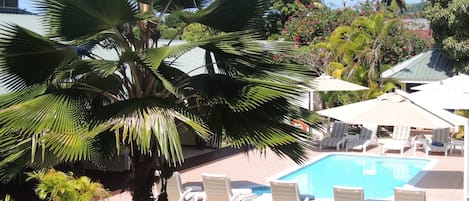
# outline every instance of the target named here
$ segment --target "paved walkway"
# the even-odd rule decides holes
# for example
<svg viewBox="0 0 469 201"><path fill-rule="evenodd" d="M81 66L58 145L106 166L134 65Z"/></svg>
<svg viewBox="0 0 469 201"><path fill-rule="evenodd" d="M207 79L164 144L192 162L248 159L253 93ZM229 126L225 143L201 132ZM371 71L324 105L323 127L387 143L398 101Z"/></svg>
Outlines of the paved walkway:
<svg viewBox="0 0 469 201"><path fill-rule="evenodd" d="M254 152L247 154L241 153L202 165L181 171L182 181L185 185L201 185L201 173L226 174L232 179L233 187L258 184L267 185L267 178L285 170L291 168L299 166L288 159L279 157L270 151L262 153ZM463 158L459 151L455 151L453 154L446 157L442 154L431 154L430 158L438 160L436 164L415 186L424 189L427 194L427 201L459 201L463 200ZM322 151L314 150L309 151L309 158L313 159L325 153L335 152L335 149L326 149ZM109 200L116 201L124 201L131 200L127 192L122 194L114 196ZM381 154L381 147L373 147L366 154ZM409 156L413 156L413 151L409 147L404 155ZM425 157L425 154L421 151L416 151L416 157ZM390 151L385 155L399 155L399 153ZM363 154L360 152L355 152L353 151L347 153Z"/></svg>

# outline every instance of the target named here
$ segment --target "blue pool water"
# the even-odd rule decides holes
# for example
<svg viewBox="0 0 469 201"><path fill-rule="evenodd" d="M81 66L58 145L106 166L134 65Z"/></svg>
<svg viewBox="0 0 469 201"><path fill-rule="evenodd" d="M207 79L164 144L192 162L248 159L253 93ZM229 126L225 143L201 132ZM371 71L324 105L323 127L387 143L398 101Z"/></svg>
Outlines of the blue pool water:
<svg viewBox="0 0 469 201"><path fill-rule="evenodd" d="M280 180L293 180L297 182L301 194L311 194L318 198L333 198L333 185L364 187L365 199L372 199L387 198L393 195L393 187L403 187L426 166L431 162L426 159L404 158L400 158L376 156L351 155L331 154L312 163L278 178ZM253 188L254 193L259 194L269 192L269 188L264 187Z"/></svg>

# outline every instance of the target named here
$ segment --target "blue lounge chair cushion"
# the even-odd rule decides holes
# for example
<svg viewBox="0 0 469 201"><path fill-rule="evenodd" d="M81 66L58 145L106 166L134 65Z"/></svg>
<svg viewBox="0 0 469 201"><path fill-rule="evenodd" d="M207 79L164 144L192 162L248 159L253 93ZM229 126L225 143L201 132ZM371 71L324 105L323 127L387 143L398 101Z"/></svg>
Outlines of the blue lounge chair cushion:
<svg viewBox="0 0 469 201"><path fill-rule="evenodd" d="M437 141L433 142L432 143L433 146L443 147L445 145L443 143L439 142L435 142Z"/></svg>
<svg viewBox="0 0 469 201"><path fill-rule="evenodd" d="M308 198L308 200L315 200L315 197L313 195L307 194L300 194L300 200L306 200L304 199Z"/></svg>

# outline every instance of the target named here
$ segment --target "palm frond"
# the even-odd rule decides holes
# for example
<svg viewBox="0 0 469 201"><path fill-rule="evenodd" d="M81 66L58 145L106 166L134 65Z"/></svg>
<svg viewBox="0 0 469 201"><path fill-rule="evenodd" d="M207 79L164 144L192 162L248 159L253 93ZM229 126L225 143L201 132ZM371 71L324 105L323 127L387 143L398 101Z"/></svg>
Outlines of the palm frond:
<svg viewBox="0 0 469 201"><path fill-rule="evenodd" d="M251 25L258 23L258 21L263 16L265 9L265 1L259 0L216 0L207 7L196 12L183 12L177 13L182 21L189 23L197 22L218 30L225 32L230 32L243 30L249 27L255 28Z"/></svg>
<svg viewBox="0 0 469 201"><path fill-rule="evenodd" d="M186 89L187 88L195 90L200 102L203 102L209 105L222 104L227 104L233 111L248 111L256 108L263 104L280 97L292 99L303 93L303 91L301 87L295 85L291 85L278 82L272 82L260 79L235 79L225 75L220 74L212 75L203 74L191 77L189 81L182 89Z"/></svg>
<svg viewBox="0 0 469 201"><path fill-rule="evenodd" d="M143 60L147 62L152 70L156 71L162 62L166 59L172 57L177 57L181 55L194 48L207 43L209 42L209 38L208 40L191 42L183 43L185 44L167 46L147 49L141 56Z"/></svg>
<svg viewBox="0 0 469 201"><path fill-rule="evenodd" d="M88 132L84 127L81 131L72 133L55 133L51 132L43 134L38 140L41 141L42 145L43 146L61 161L69 162L72 161L84 160L88 160L92 159L92 155L96 153L96 151L93 142L93 137L98 133Z"/></svg>
<svg viewBox="0 0 469 201"><path fill-rule="evenodd" d="M34 98L45 93L46 91L46 86L44 85L34 85L32 86L19 91L11 92L0 95L0 109L8 108L9 107Z"/></svg>
<svg viewBox="0 0 469 201"><path fill-rule="evenodd" d="M3 28L4 33L0 37L0 57L2 60L0 66L2 76L1 81L8 89L17 90L24 88L31 85L43 83L51 77L55 70L62 67L72 60L76 58L76 54L74 48L57 43L50 40L24 28L17 25L8 25Z"/></svg>
<svg viewBox="0 0 469 201"><path fill-rule="evenodd" d="M90 160L103 157L98 157L100 154L93 145L95 136L105 128L92 129L89 133L86 128L82 128L82 132L66 133L43 133L34 137L26 137L30 135L16 132L11 132L5 129L0 130L0 181L9 181L25 167L36 169L51 167L59 163L76 161L81 160Z"/></svg>
<svg viewBox="0 0 469 201"><path fill-rule="evenodd" d="M83 106L85 105L81 99L70 96L64 95L45 94L23 102L11 106L0 110L0 124L5 128L16 131L20 131L23 133L37 134L45 132L70 133L75 133L80 126L84 117L83 114Z"/></svg>
<svg viewBox="0 0 469 201"><path fill-rule="evenodd" d="M43 150L40 154L32 155L32 138L24 138L16 132L9 132L2 129L0 132L0 182L7 182L11 180L20 173L26 168L40 169L46 167L51 167L61 162L53 155L49 151Z"/></svg>
<svg viewBox="0 0 469 201"><path fill-rule="evenodd" d="M57 73L55 79L59 81L83 79L84 76L90 75L94 75L100 77L105 78L114 74L119 66L118 61L106 60L76 60L67 66L64 70Z"/></svg>
<svg viewBox="0 0 469 201"><path fill-rule="evenodd" d="M300 164L304 163L308 161L308 157L300 157L306 155L306 151L305 147L302 143L298 142L292 142L294 143L283 144L272 147L269 148L275 153L281 157L285 157L286 156L290 159L294 161L295 163Z"/></svg>
<svg viewBox="0 0 469 201"><path fill-rule="evenodd" d="M142 99L134 99L115 103L104 107L97 118L99 122L106 122L112 125L111 131L116 134L116 138L126 144L135 144L142 153L146 153L157 154L163 156L174 164L180 163L183 159L179 133L176 126L176 120L184 123L196 131L201 137L205 138L208 134L208 130L202 125L200 120L195 116L175 105L169 103L161 99L153 98L146 98ZM151 153L152 142L157 142L158 149L159 153Z"/></svg>
<svg viewBox="0 0 469 201"><path fill-rule="evenodd" d="M248 145L252 145L258 148L263 149L267 147L272 148L288 145L296 144L298 149L305 151L298 142L307 138L307 135L301 130L286 123L289 117L285 115L289 113L289 104L285 99L279 98L262 105L254 110L243 112L236 112L225 106L219 105L212 107L207 117L207 123L211 129L223 129L226 141L231 145L239 148ZM304 160L304 154L303 157L297 157L298 161Z"/></svg>
<svg viewBox="0 0 469 201"><path fill-rule="evenodd" d="M285 46L272 44L267 48L265 44L258 41L259 37L257 34L250 32L246 32L233 40L229 36L221 40L209 40L212 41L200 47L215 55L217 69L228 75L233 76L239 76L258 77L260 76L264 79L269 79L278 81L281 80L285 81L295 79L299 82L301 82L310 76L305 66L299 65L279 63L273 62L274 55L271 51L278 52L289 51Z"/></svg>
<svg viewBox="0 0 469 201"><path fill-rule="evenodd" d="M44 15L44 20L51 28L52 36L59 36L64 40L69 41L98 33L98 32L116 27L127 22L135 21L137 12L137 7L132 1L126 0L101 0L97 1L93 0L43 0L37 3L37 5Z"/></svg>

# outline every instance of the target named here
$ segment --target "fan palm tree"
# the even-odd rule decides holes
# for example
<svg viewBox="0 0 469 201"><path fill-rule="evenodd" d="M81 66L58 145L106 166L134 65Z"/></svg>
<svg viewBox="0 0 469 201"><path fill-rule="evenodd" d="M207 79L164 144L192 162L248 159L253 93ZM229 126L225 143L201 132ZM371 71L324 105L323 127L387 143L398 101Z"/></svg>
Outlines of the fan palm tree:
<svg viewBox="0 0 469 201"><path fill-rule="evenodd" d="M36 169L53 166L60 163L87 160L99 164L104 158L111 158L127 150L131 159L129 186L134 201L144 201L153 200L152 187L155 181L154 173L157 168L161 170L163 188L158 200L166 200L165 182L172 174L172 170L183 161L180 133L186 131L218 144L222 141L239 148L253 146L261 150L269 148L279 155L288 157L297 162L305 161L306 154L301 139L308 136L301 130L289 125L289 120L293 118L309 122L311 115L289 103L302 94L304 81L308 76L303 66L274 63L272 49L278 53L289 50L287 45L266 45L256 41L259 37L256 30L264 13L264 0L215 0L208 7L195 11L177 10L186 7L199 7L200 1L168 0L41 0L37 2L45 26L49 32L44 36L17 25L8 25L2 28L4 32L0 37L0 79L10 92L0 97L0 180L9 181L26 167ZM170 11L186 23L200 23L222 32L220 35L178 45L159 42L159 29L164 15ZM197 47L206 50L204 67L207 73L191 76L175 67L179 56ZM105 51L109 58L98 53ZM195 69L201 66L188 66Z"/></svg>

